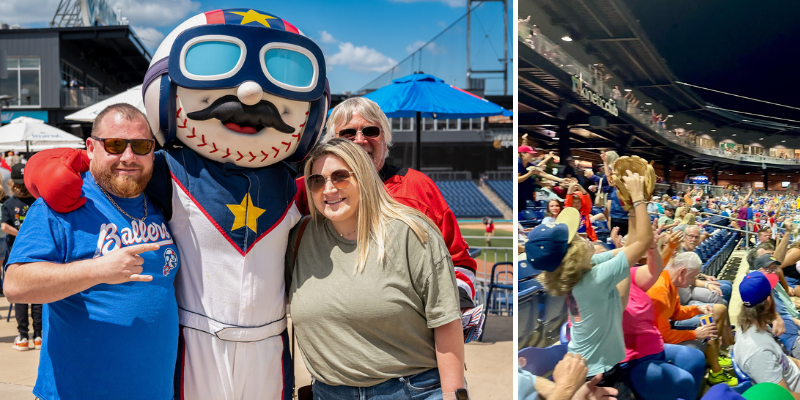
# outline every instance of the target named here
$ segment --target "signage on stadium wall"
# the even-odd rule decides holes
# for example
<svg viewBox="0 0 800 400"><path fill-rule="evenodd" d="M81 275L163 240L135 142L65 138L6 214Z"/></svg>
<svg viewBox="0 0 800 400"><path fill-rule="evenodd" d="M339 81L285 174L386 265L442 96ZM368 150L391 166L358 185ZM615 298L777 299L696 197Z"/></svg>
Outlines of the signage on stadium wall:
<svg viewBox="0 0 800 400"><path fill-rule="evenodd" d="M25 116L42 120L46 123L48 120L48 112L41 110L34 111L4 111L0 112L0 123L8 123L12 120L19 117Z"/></svg>
<svg viewBox="0 0 800 400"><path fill-rule="evenodd" d="M614 100L605 98L601 96L586 85L584 83L578 76L572 76L572 88L574 92L613 115L618 117L618 109Z"/></svg>

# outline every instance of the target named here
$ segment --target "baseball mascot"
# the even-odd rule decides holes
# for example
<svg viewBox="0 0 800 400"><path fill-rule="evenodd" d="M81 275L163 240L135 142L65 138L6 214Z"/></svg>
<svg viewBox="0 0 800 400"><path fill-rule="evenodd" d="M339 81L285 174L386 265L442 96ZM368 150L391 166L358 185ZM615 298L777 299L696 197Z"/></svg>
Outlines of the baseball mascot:
<svg viewBox="0 0 800 400"><path fill-rule="evenodd" d="M176 375L176 399L292 399L293 370L289 354L283 272L288 233L301 216L296 207L294 171L284 162L302 160L318 140L330 101L324 58L320 48L290 23L271 14L250 9L227 9L208 12L189 18L169 34L157 50L144 80L143 91L147 116L155 136L165 150L157 153L153 176L146 193L150 200L160 205L184 261L176 280L180 327L180 343ZM26 176L33 187L56 211L65 212L82 206L80 172L89 170L85 152L61 149L33 157Z"/></svg>

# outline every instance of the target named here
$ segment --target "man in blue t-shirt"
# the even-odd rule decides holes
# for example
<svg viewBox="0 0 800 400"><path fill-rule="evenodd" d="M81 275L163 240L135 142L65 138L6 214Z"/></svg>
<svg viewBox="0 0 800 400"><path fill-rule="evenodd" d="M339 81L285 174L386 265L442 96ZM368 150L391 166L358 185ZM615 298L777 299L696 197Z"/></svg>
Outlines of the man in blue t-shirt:
<svg viewBox="0 0 800 400"><path fill-rule="evenodd" d="M41 198L30 209L11 253L5 283L5 293L11 303L44 303L43 343L34 395L43 400L72 399L174 399L173 380L178 346L178 314L173 282L180 263L177 250L162 214L143 193L153 171L154 139L145 116L134 107L126 104L116 104L99 113L87 144L91 170L83 175L83 194L87 200L85 206L64 214L53 212Z"/></svg>

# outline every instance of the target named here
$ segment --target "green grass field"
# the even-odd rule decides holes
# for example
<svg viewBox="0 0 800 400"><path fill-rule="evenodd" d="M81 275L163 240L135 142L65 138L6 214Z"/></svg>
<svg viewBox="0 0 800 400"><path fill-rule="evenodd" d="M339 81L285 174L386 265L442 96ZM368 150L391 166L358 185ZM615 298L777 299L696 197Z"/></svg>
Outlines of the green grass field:
<svg viewBox="0 0 800 400"><path fill-rule="evenodd" d="M511 232L505 230L495 229L495 235L492 239L492 247L512 248L514 243L514 238ZM474 239L465 239L470 247L486 247L486 242L482 237L485 233L485 229L471 229L461 228L462 236L480 236L482 238ZM476 258L476 260L484 260L490 263L493 263L495 259L495 252L498 252L497 257L497 261L503 261L505 256L506 252L502 250L484 250L480 257ZM513 259L513 253L508 252L509 261Z"/></svg>

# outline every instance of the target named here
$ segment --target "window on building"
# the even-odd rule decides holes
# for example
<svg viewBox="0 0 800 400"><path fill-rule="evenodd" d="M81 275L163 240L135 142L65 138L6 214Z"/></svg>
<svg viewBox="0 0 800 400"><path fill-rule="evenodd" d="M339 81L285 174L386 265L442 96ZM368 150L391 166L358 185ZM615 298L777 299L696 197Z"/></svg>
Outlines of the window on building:
<svg viewBox="0 0 800 400"><path fill-rule="evenodd" d="M0 79L0 95L6 95L10 97L10 101L7 102L9 106L24 107L37 107L41 106L40 93L40 59L37 57L7 57L8 71L8 77L5 79Z"/></svg>
<svg viewBox="0 0 800 400"><path fill-rule="evenodd" d="M422 125L422 130L425 131L434 131L435 129L435 124L436 120L429 118L423 118Z"/></svg>
<svg viewBox="0 0 800 400"><path fill-rule="evenodd" d="M483 118L473 118L469 119L460 119L461 123L461 130L477 130L475 131L483 130Z"/></svg>

